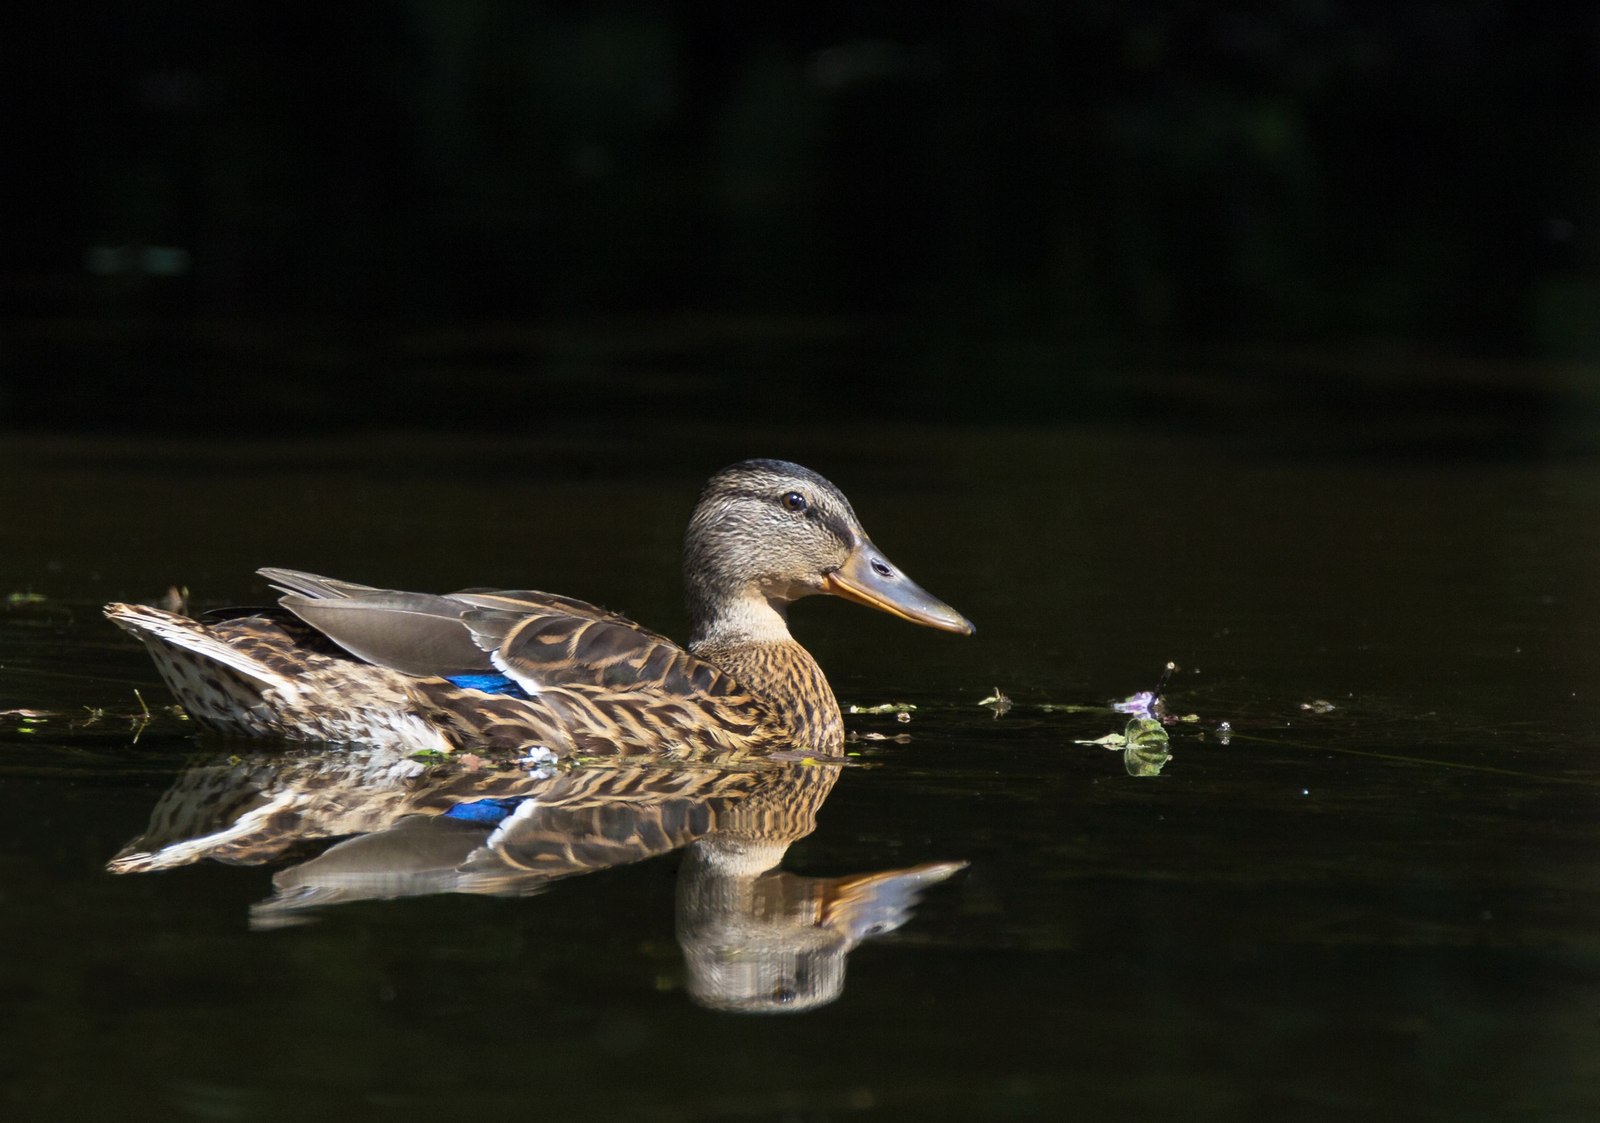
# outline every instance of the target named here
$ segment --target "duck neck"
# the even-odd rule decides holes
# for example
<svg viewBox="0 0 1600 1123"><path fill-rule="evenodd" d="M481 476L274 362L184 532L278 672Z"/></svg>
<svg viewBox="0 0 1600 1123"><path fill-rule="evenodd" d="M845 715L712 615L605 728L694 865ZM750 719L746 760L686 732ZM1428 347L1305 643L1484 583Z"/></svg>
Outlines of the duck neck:
<svg viewBox="0 0 1600 1123"><path fill-rule="evenodd" d="M816 660L789 634L785 604L754 595L718 606L719 612L695 613L689 651L724 670L761 701L782 726L793 747L835 756L843 749L843 724L837 701Z"/></svg>

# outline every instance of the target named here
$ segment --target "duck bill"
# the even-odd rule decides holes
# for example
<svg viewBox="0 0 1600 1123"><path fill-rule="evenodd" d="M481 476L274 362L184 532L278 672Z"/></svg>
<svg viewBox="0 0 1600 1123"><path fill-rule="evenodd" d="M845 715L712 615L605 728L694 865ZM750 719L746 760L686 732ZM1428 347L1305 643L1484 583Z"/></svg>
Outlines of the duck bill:
<svg viewBox="0 0 1600 1123"><path fill-rule="evenodd" d="M930 595L891 564L870 542L864 541L854 549L843 565L824 577L823 591L882 611L914 623L958 634L972 635L975 627L957 611Z"/></svg>

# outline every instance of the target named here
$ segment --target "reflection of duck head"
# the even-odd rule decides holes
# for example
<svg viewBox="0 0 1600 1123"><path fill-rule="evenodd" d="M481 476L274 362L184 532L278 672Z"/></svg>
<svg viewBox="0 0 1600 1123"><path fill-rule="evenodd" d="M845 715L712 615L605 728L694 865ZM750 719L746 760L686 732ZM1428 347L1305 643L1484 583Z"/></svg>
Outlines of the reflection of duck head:
<svg viewBox="0 0 1600 1123"><path fill-rule="evenodd" d="M718 835L691 844L678 883L677 933L688 970L688 990L697 1003L711 1008L748 1013L802 1012L833 1002L843 990L847 954L863 940L891 931L907 921L922 889L942 881L965 866L965 862L931 863L899 870L834 878L806 877L777 869L789 843Z"/></svg>

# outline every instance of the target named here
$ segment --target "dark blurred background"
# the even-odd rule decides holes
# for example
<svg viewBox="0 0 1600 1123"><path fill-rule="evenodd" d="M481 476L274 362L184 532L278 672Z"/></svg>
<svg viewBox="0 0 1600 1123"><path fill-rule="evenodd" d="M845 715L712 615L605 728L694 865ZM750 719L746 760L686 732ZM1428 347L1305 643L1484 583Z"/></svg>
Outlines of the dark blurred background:
<svg viewBox="0 0 1600 1123"><path fill-rule="evenodd" d="M1497 0L1379 4L1305 0L1269 5L1185 2L744 4L443 2L321 3L65 2L9 6L0 81L7 131L0 424L7 428L300 430L358 425L520 428L566 418L1110 419L1219 427L1382 424L1393 441L1447 449L1593 448L1600 392L1600 7Z"/></svg>

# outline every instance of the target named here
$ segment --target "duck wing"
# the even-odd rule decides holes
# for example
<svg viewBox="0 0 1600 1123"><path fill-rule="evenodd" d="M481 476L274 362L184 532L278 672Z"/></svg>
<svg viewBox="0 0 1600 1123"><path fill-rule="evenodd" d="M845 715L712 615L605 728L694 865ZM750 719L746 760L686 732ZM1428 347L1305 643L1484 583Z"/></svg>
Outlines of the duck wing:
<svg viewBox="0 0 1600 1123"><path fill-rule="evenodd" d="M467 613L465 619L477 642L489 651L495 668L531 692L550 686L585 687L621 693L644 693L678 697L730 697L744 692L734 679L712 664L694 656L676 644L625 619L572 614L562 606L536 607L529 605L517 613L482 610Z"/></svg>
<svg viewBox="0 0 1600 1123"><path fill-rule="evenodd" d="M258 571L282 591L281 605L358 659L413 675L447 678L501 673L532 694L553 686L680 697L735 697L746 693L730 675L622 615L575 598L529 590L470 590L444 595L385 590L290 570L271 568Z"/></svg>
<svg viewBox="0 0 1600 1123"><path fill-rule="evenodd" d="M368 588L292 571L261 570L275 586L286 591L279 604L359 660L412 675L447 677L494 673L488 653L477 645L462 616L472 607L437 595Z"/></svg>

